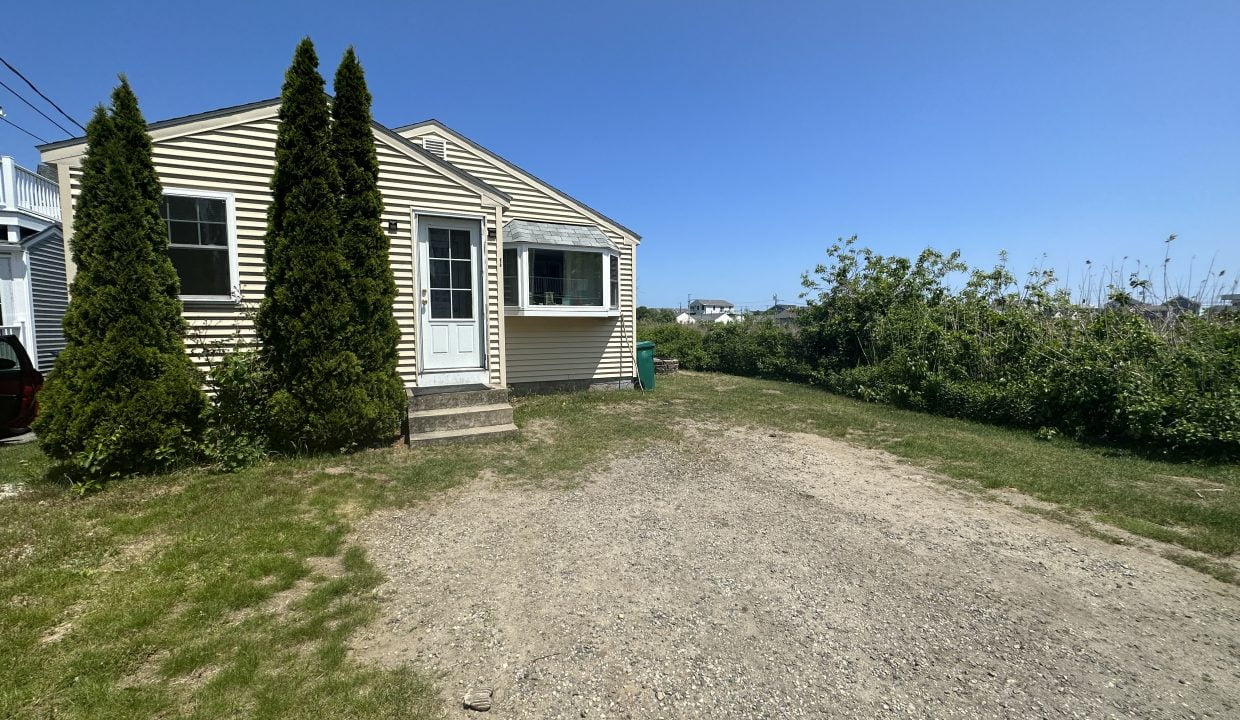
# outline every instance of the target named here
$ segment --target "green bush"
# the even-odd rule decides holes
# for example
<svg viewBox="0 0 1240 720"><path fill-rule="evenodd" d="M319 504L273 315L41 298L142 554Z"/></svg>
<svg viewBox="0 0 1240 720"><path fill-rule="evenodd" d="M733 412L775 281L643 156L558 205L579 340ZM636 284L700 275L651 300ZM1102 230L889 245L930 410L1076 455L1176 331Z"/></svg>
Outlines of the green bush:
<svg viewBox="0 0 1240 720"><path fill-rule="evenodd" d="M267 456L267 433L271 422L269 400L271 394L272 378L259 353L252 350L237 350L225 354L212 368L208 376L208 383L212 391L210 404L206 412L207 426L201 442L203 456L211 464L222 470L233 471L255 464Z"/></svg>
<svg viewBox="0 0 1240 720"><path fill-rule="evenodd" d="M150 139L135 96L124 77L112 96L111 114L98 107L87 129L88 149L84 162L71 252L77 268L63 325L67 341L40 395L40 413L34 425L41 447L49 456L65 462L71 476L88 483L140 472L156 471L193 460L205 404L200 375L192 366L184 346L185 331L177 276L167 253L167 231L159 210L162 195L152 161Z"/></svg>
<svg viewBox="0 0 1240 720"><path fill-rule="evenodd" d="M669 323L637 324L637 340L656 342L655 353L657 357L678 359L682 368L690 370L706 370L714 368L703 347L704 332L693 325L681 325L673 322Z"/></svg>

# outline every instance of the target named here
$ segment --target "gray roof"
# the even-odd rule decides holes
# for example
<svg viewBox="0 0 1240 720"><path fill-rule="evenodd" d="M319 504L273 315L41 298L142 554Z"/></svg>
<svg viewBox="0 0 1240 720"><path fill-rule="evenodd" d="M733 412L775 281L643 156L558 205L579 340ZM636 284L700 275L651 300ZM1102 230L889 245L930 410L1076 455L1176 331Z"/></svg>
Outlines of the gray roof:
<svg viewBox="0 0 1240 720"><path fill-rule="evenodd" d="M542 222L514 219L504 225L505 244L516 243L549 244L617 250L616 246L598 227L591 225L578 225Z"/></svg>
<svg viewBox="0 0 1240 720"><path fill-rule="evenodd" d="M708 314L693 316L697 322L717 322L718 319L726 315L733 318L735 320L736 319L734 315L730 313L712 313Z"/></svg>
<svg viewBox="0 0 1240 720"><path fill-rule="evenodd" d="M691 301L690 305L703 305L714 306L733 307L732 303L726 300L708 299L695 299Z"/></svg>

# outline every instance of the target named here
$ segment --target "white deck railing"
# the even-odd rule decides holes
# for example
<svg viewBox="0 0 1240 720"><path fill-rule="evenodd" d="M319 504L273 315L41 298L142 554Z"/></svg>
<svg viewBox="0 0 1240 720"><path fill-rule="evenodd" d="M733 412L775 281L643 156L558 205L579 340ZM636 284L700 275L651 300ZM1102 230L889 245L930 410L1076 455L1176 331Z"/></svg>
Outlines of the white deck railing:
<svg viewBox="0 0 1240 720"><path fill-rule="evenodd" d="M11 335L15 335L19 337L23 337L23 329L21 325L0 325L0 336Z"/></svg>
<svg viewBox="0 0 1240 720"><path fill-rule="evenodd" d="M16 164L11 157L3 156L0 160L0 211L20 211L58 222L61 218L59 190L57 183Z"/></svg>

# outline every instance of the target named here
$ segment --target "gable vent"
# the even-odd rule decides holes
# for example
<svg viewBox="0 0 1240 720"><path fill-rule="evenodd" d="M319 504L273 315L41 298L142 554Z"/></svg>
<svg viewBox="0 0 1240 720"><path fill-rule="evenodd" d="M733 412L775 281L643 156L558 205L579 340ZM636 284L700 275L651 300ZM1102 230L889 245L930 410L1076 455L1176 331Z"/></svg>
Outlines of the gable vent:
<svg viewBox="0 0 1240 720"><path fill-rule="evenodd" d="M427 151L443 160L446 160L446 143L443 139L437 138L427 137L423 139L423 148Z"/></svg>

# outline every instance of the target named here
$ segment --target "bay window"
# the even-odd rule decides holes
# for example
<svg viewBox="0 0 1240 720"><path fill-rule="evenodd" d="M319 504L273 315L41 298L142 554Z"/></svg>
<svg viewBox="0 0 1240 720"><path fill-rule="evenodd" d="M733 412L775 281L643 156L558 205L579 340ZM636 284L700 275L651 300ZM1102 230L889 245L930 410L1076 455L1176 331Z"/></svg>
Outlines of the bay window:
<svg viewBox="0 0 1240 720"><path fill-rule="evenodd" d="M545 245L519 244L505 249L503 254L504 300L506 313L511 315L572 316L609 316L618 314L618 258L615 250L607 249L558 247Z"/></svg>

